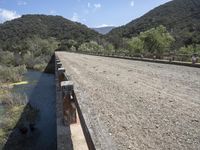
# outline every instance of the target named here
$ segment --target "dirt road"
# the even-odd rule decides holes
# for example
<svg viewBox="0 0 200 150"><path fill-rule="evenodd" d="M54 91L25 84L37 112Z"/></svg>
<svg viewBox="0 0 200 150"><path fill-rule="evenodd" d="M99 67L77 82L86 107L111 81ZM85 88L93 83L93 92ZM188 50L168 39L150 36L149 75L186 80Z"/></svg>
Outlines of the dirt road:
<svg viewBox="0 0 200 150"><path fill-rule="evenodd" d="M75 84L75 90L86 120L90 128L97 149L108 150L116 149L123 150L131 149L134 150L143 150L175 149L186 150L193 149L195 150L200 149L200 69L173 65L159 64L137 61L109 58L61 52L56 52L59 57L71 79Z"/></svg>

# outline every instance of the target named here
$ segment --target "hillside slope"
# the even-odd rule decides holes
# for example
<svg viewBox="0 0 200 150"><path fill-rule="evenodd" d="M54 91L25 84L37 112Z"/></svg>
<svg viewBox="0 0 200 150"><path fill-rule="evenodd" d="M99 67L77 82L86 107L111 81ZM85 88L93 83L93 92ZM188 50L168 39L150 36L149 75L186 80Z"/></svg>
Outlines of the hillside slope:
<svg viewBox="0 0 200 150"><path fill-rule="evenodd" d="M14 43L19 42L24 39L34 36L38 36L41 38L46 38L53 37L59 40L66 39L72 39L77 41L81 43L85 41L97 39L100 35L96 32L79 23L73 22L64 18L60 16L35 15L25 15L20 18L0 24L0 45L6 44L10 44Z"/></svg>
<svg viewBox="0 0 200 150"><path fill-rule="evenodd" d="M184 45L188 45L194 43L200 43L200 0L173 0L152 10L143 16L137 19L132 21L124 26L122 26L118 28L113 29L108 35L107 33L107 38L116 45L119 43L119 39L117 40L116 38L120 38L124 37L125 38L129 38L135 36L136 36L141 32L148 30L148 29L162 25L166 26L168 31L175 37L176 41L174 47L178 48Z"/></svg>

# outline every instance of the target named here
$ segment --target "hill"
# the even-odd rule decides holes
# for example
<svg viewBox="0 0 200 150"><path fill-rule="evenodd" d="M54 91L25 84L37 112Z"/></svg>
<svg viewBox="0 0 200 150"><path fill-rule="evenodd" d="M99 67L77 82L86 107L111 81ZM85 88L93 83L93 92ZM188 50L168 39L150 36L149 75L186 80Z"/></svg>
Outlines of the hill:
<svg viewBox="0 0 200 150"><path fill-rule="evenodd" d="M91 28L101 34L104 34L102 35L109 33L112 29L116 28L113 26L109 26L107 27L93 28Z"/></svg>
<svg viewBox="0 0 200 150"><path fill-rule="evenodd" d="M55 49L60 50L71 50L76 51L80 45L86 42L92 41L96 41L100 39L101 35L95 31L82 24L68 20L60 16L35 15L25 15L20 18L0 24L0 66L13 66L26 65L27 68L39 70L44 70L52 55Z"/></svg>
<svg viewBox="0 0 200 150"><path fill-rule="evenodd" d="M176 41L174 45L174 48L178 48L185 45L189 45L195 43L200 43L200 0L173 0L154 9L149 12L143 16L123 26L114 29L109 33L105 36L115 45L115 47L121 46L118 44L121 38L129 38L131 37L136 36L141 32L145 31L163 24L175 39Z"/></svg>
<svg viewBox="0 0 200 150"><path fill-rule="evenodd" d="M85 41L97 39L100 35L96 32L79 23L68 20L60 16L35 15L25 15L20 18L12 20L13 21L8 21L2 24L0 24L0 45L11 44L20 42L26 38L30 38L34 36L38 36L41 38L45 39L50 37L54 37L58 40L68 39L72 39L77 41L81 43Z"/></svg>

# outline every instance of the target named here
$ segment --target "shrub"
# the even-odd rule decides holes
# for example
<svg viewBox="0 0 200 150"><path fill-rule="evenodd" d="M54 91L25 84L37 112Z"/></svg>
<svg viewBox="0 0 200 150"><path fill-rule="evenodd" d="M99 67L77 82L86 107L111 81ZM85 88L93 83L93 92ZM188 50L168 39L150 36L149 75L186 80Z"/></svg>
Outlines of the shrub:
<svg viewBox="0 0 200 150"><path fill-rule="evenodd" d="M38 63L40 64L35 64L33 68L35 70L40 71L44 71L45 67L46 69L47 63Z"/></svg>
<svg viewBox="0 0 200 150"><path fill-rule="evenodd" d="M14 54L12 52L6 51L0 51L0 64L1 64L5 65L10 66L14 65Z"/></svg>
<svg viewBox="0 0 200 150"><path fill-rule="evenodd" d="M22 80L23 75L27 70L25 65L21 65L21 66L14 67L10 67L0 66L0 82L17 82Z"/></svg>

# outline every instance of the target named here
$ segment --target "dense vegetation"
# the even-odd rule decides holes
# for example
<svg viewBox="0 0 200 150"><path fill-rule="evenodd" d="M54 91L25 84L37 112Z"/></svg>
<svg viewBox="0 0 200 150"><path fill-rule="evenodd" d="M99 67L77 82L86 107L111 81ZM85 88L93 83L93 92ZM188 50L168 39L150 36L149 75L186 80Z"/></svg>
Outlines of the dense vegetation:
<svg viewBox="0 0 200 150"><path fill-rule="evenodd" d="M100 35L96 32L79 23L73 22L64 18L60 16L35 15L25 15L20 18L10 21L4 23L4 24L0 25L0 45L4 48L10 44L16 43L17 46L22 40L28 39L26 38L31 38L36 35L37 36L42 39L45 39L51 37L55 38L58 40L71 39L75 40L80 43L84 42L84 41L97 39Z"/></svg>
<svg viewBox="0 0 200 150"><path fill-rule="evenodd" d="M63 18L59 16L34 15L25 15L20 18L10 21L4 23L0 25L0 65L5 66L13 66L26 65L30 69L43 70L47 64L50 58L54 51L59 46L61 47L64 43L70 40L76 41L78 46L85 42L92 40L98 40L101 36L96 32L79 23L73 22Z"/></svg>
<svg viewBox="0 0 200 150"><path fill-rule="evenodd" d="M188 55L187 57L191 57L192 54L199 53L200 34L200 9L198 9L200 5L200 0L174 0L156 8L143 16L121 27L113 29L110 33L105 36L103 36L79 23L73 22L62 17L58 16L34 15L25 15L18 19L6 22L0 25L0 52L3 57L0 61L0 64L11 66L26 65L27 67L32 69L43 70L48 62L54 50L59 50L90 53L105 54L114 55L112 54L134 56L143 55L147 57L155 55L160 58L167 54Z"/></svg>
<svg viewBox="0 0 200 150"><path fill-rule="evenodd" d="M159 27L157 26L161 25L165 26L170 34L174 37L175 41L171 48L173 50L177 50L183 46L188 47L189 45L200 44L200 1L198 0L173 0L152 10L143 16L137 19L132 21L124 26L122 26L118 28L113 29L108 35L107 33L107 39L113 43L115 47L116 48L123 47L123 38L131 38L137 36L142 32L146 31L152 28Z"/></svg>

